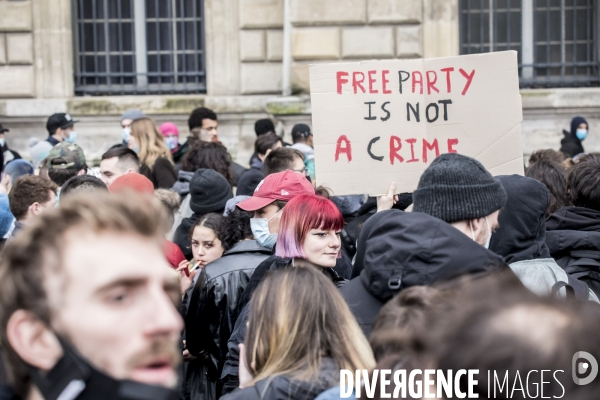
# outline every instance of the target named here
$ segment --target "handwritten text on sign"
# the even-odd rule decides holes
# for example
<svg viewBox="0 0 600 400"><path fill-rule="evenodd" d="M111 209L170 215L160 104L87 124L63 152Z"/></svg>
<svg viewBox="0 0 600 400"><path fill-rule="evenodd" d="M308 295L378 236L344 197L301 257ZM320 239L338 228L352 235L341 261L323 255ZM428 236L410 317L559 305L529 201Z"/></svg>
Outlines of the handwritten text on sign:
<svg viewBox="0 0 600 400"><path fill-rule="evenodd" d="M381 61L319 65L311 66L311 94L315 139L315 155L318 183L331 187L335 194L365 193L376 194L384 193L391 180L396 181L400 191L413 191L417 184L420 174L432 160L442 152L458 152L478 158L490 169L496 168L498 173L522 173L520 123L522 119L515 52L503 52L490 54L425 60Z"/></svg>

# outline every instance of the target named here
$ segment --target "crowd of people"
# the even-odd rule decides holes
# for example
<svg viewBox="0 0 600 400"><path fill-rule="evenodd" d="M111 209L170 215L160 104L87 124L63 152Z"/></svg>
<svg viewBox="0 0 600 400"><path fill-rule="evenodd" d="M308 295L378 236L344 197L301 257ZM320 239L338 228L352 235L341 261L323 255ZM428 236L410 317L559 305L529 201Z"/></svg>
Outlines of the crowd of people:
<svg viewBox="0 0 600 400"><path fill-rule="evenodd" d="M48 139L30 142L30 162L8 148L0 125L3 176L0 186L0 236L3 240L0 267L0 399L162 399L166 400L259 399L329 400L350 389L353 398L365 398L366 392L341 379L341 370L479 370L482 377L500 372L509 384L498 392L491 380L480 379L474 389L479 398L546 398L595 399L600 389L600 378L586 385L576 383L574 353L585 352L600 358L600 343L595 337L600 328L600 153L585 153L581 143L587 135L587 121L574 117L560 150L539 150L530 155L524 175L492 176L478 160L455 153L439 155L424 172L414 193L397 193L394 181L385 196L337 196L325 187L317 186L312 131L305 123L292 127L292 143L285 143L270 119L257 120L255 150L249 161L235 161L219 139L217 114L204 107L193 110L188 121L189 135L183 143L175 123L159 125L139 110L129 110L121 116L122 141L105 151L97 168L90 168L76 138L75 121L69 114L54 114L47 120ZM399 389L394 382L368 398L386 398ZM552 379L544 378L543 370L563 371ZM467 376L455 383L467 392ZM410 391L409 399L427 397Z"/></svg>

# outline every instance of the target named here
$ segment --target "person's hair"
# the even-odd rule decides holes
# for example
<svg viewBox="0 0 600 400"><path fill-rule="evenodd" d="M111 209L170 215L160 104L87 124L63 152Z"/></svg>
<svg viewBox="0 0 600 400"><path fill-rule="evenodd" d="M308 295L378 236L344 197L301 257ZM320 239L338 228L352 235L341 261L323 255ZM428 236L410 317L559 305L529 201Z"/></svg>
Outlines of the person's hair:
<svg viewBox="0 0 600 400"><path fill-rule="evenodd" d="M24 398L30 384L30 376L26 365L11 347L6 334L8 321L15 311L20 310L28 311L49 326L52 319L52 310L49 303L46 282L49 276L64 274L63 265L64 254L70 243L67 239L68 235L73 232L82 233L87 232L99 234L115 232L141 236L156 241L156 246L162 246L164 239L163 210L151 196L130 196L100 192L70 196L62 202L60 207L48 210L38 217L17 236L6 245L0 265L0 342L5 352L10 379L17 393Z"/></svg>
<svg viewBox="0 0 600 400"><path fill-rule="evenodd" d="M118 158L118 162L119 168L124 171L130 168L136 172L138 172L140 167L140 162L138 157L136 153L132 150L124 146L119 145L110 149L102 155L101 160L104 160L116 157Z"/></svg>
<svg viewBox="0 0 600 400"><path fill-rule="evenodd" d="M226 148L221 143L213 142L194 141L189 150L182 159L181 166L182 171L194 172L201 168L208 169L212 169L218 172L226 178L228 182L232 182L231 163L231 158Z"/></svg>
<svg viewBox="0 0 600 400"><path fill-rule="evenodd" d="M376 360L378 361L391 354L402 353L410 349L410 344L406 339L412 335L418 334L424 329L427 316L442 300L441 292L436 288L428 286L415 286L403 290L384 305L379 312L374 324L369 340Z"/></svg>
<svg viewBox="0 0 600 400"><path fill-rule="evenodd" d="M25 175L16 180L8 196L10 209L12 214L18 221L23 219L27 214L29 207L34 203L45 203L50 201L50 192L56 193L58 187L54 182L39 176L31 175Z"/></svg>
<svg viewBox="0 0 600 400"><path fill-rule="evenodd" d="M297 143L305 143L312 134L313 133L298 131L298 130L292 132L292 140L294 144Z"/></svg>
<svg viewBox="0 0 600 400"><path fill-rule="evenodd" d="M60 193L61 199L65 196L77 193L89 192L99 190L108 190L106 184L96 177L89 175L78 175L74 177L69 179L63 186Z"/></svg>
<svg viewBox="0 0 600 400"><path fill-rule="evenodd" d="M32 164L22 159L15 159L6 164L4 171L6 174L10 175L11 180L13 183L22 176L29 175L34 175L34 169Z"/></svg>
<svg viewBox="0 0 600 400"><path fill-rule="evenodd" d="M213 111L209 109L204 107L200 107L193 110L188 119L188 125L190 132L195 128L200 128L202 125L204 119L208 119L216 121L217 120L217 116Z"/></svg>
<svg viewBox="0 0 600 400"><path fill-rule="evenodd" d="M550 201L546 213L546 217L563 207L568 205L566 172L564 167L559 163L546 159L542 159L529 166L525 171L526 176L537 180L544 184L547 188L550 194Z"/></svg>
<svg viewBox="0 0 600 400"><path fill-rule="evenodd" d="M253 238L253 234L251 229L250 220L253 216L253 213L242 210L236 207L234 210L224 217L220 230L217 234L223 245L224 250L227 251L233 247L237 243L243 240Z"/></svg>
<svg viewBox="0 0 600 400"><path fill-rule="evenodd" d="M253 377L252 384L266 378L283 375L295 380L308 381L317 377L324 357L332 357L336 370L347 369L354 371L358 369L370 369L375 365L372 352L364 335L346 303L333 284L322 272L310 267L297 267L277 271L267 276L254 293L250 305L249 323L245 339L246 351L239 357L244 357Z"/></svg>
<svg viewBox="0 0 600 400"><path fill-rule="evenodd" d="M263 172L265 176L275 173L284 171L292 168L297 158L304 160L304 156L303 153L295 149L285 147L281 147L274 150L269 153L263 162Z"/></svg>
<svg viewBox="0 0 600 400"><path fill-rule="evenodd" d="M167 217L166 222L169 230L173 226L175 213L177 212L180 206L180 195L172 189L167 189L159 188L154 191L155 198L159 200L165 207L167 211Z"/></svg>
<svg viewBox="0 0 600 400"><path fill-rule="evenodd" d="M137 141L139 146L138 156L140 163L152 169L157 159L162 157L173 163L171 153L166 145L162 134L152 119L148 118L139 118L141 119L134 120L131 125L131 135L133 135Z"/></svg>
<svg viewBox="0 0 600 400"><path fill-rule="evenodd" d="M61 187L70 179L78 175L80 170L68 168L64 169L48 169L48 176L57 186Z"/></svg>
<svg viewBox="0 0 600 400"><path fill-rule="evenodd" d="M189 238L191 242L194 231L197 227L205 227L214 231L217 238L223 242L221 237L219 235L222 231L222 226L224 218L223 215L216 213L209 213L204 215L197 219L191 228L189 232Z"/></svg>
<svg viewBox="0 0 600 400"><path fill-rule="evenodd" d="M567 184L570 198L574 206L587 208L600 211L600 157L589 157L589 158L574 165L569 174Z"/></svg>
<svg viewBox="0 0 600 400"><path fill-rule="evenodd" d="M269 149L271 149L275 144L279 142L283 145L283 143L280 137L273 133L268 133L258 137L255 142L255 152L258 154L265 155Z"/></svg>
<svg viewBox="0 0 600 400"><path fill-rule="evenodd" d="M315 195L300 195L290 200L285 207L281 216L280 225L276 249L276 255L285 258L301 258L305 259L307 257L303 249L303 244L306 237L311 229L333 230L341 231L344 226L344 220L342 215L333 202L323 197ZM338 258L341 258L341 250L338 254Z"/></svg>
<svg viewBox="0 0 600 400"><path fill-rule="evenodd" d="M529 166L537 162L542 160L551 161L561 164L565 161L567 157L562 152L551 149L545 149L541 150L538 150L532 153L529 158Z"/></svg>
<svg viewBox="0 0 600 400"><path fill-rule="evenodd" d="M254 127L256 135L259 136L272 132L273 134L275 131L275 127L273 123L270 119L260 119L255 122L255 126Z"/></svg>
<svg viewBox="0 0 600 400"><path fill-rule="evenodd" d="M584 162L589 160L593 160L600 161L600 152L591 152L593 153L582 154L579 156L575 162L576 163Z"/></svg>

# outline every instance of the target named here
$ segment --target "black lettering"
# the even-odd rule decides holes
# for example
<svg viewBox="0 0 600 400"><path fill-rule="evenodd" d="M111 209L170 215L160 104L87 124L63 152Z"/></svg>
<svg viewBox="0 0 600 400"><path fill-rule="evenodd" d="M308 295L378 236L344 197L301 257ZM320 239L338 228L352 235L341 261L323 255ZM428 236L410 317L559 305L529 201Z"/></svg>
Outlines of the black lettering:
<svg viewBox="0 0 600 400"><path fill-rule="evenodd" d="M408 101L407 104L407 121L410 121L410 111L412 110L414 116L416 120L416 122L420 122L420 116L419 107L419 103L416 104L416 110Z"/></svg>
<svg viewBox="0 0 600 400"><path fill-rule="evenodd" d="M434 122L438 119L439 115L439 108L437 104L435 103L431 103L427 106L426 111L426 118L429 123ZM432 107L435 108L435 118L430 118L429 113L429 111Z"/></svg>
<svg viewBox="0 0 600 400"><path fill-rule="evenodd" d="M398 71L399 75L399 93L402 94L402 83L410 78L410 73L406 71ZM406 74L406 78L403 79L402 75L403 73Z"/></svg>
<svg viewBox="0 0 600 400"><path fill-rule="evenodd" d="M438 103L443 104L443 117L444 121L446 121L448 120L447 111L447 106L448 104L452 104L452 100L448 99L449 100L439 100Z"/></svg>
<svg viewBox="0 0 600 400"><path fill-rule="evenodd" d="M366 120L376 120L376 116L372 116L371 111L371 105L376 104L376 102L366 102L363 104L367 104L369 107L368 106L369 112L369 116L364 118Z"/></svg>
<svg viewBox="0 0 600 400"><path fill-rule="evenodd" d="M380 139L380 137L379 136L374 138L369 142L367 150L368 153L371 158L378 161L382 161L384 157L385 156L377 156L372 153L372 145Z"/></svg>
<svg viewBox="0 0 600 400"><path fill-rule="evenodd" d="M381 121L386 121L390 118L391 114L390 113L385 107L386 105L390 103L389 100L388 102L384 102L381 106L382 111L383 111L387 114L386 117L380 117Z"/></svg>

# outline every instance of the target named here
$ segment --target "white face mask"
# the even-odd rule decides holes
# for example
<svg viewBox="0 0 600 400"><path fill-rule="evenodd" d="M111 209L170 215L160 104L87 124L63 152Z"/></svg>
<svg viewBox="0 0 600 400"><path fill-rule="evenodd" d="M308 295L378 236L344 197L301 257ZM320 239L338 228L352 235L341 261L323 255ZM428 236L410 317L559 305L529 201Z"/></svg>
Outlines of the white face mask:
<svg viewBox="0 0 600 400"><path fill-rule="evenodd" d="M281 209L269 219L265 218L250 218L251 229L255 238L260 245L269 249L273 249L277 241L278 235L270 233L268 225L268 222L280 213L284 209Z"/></svg>
<svg viewBox="0 0 600 400"><path fill-rule="evenodd" d="M487 238L486 242L484 246L487 249L489 249L492 237L492 233L490 229L488 221L486 215L485 219L487 232ZM472 221L469 221L470 228L473 242L474 241L476 241L473 228L472 225Z"/></svg>

